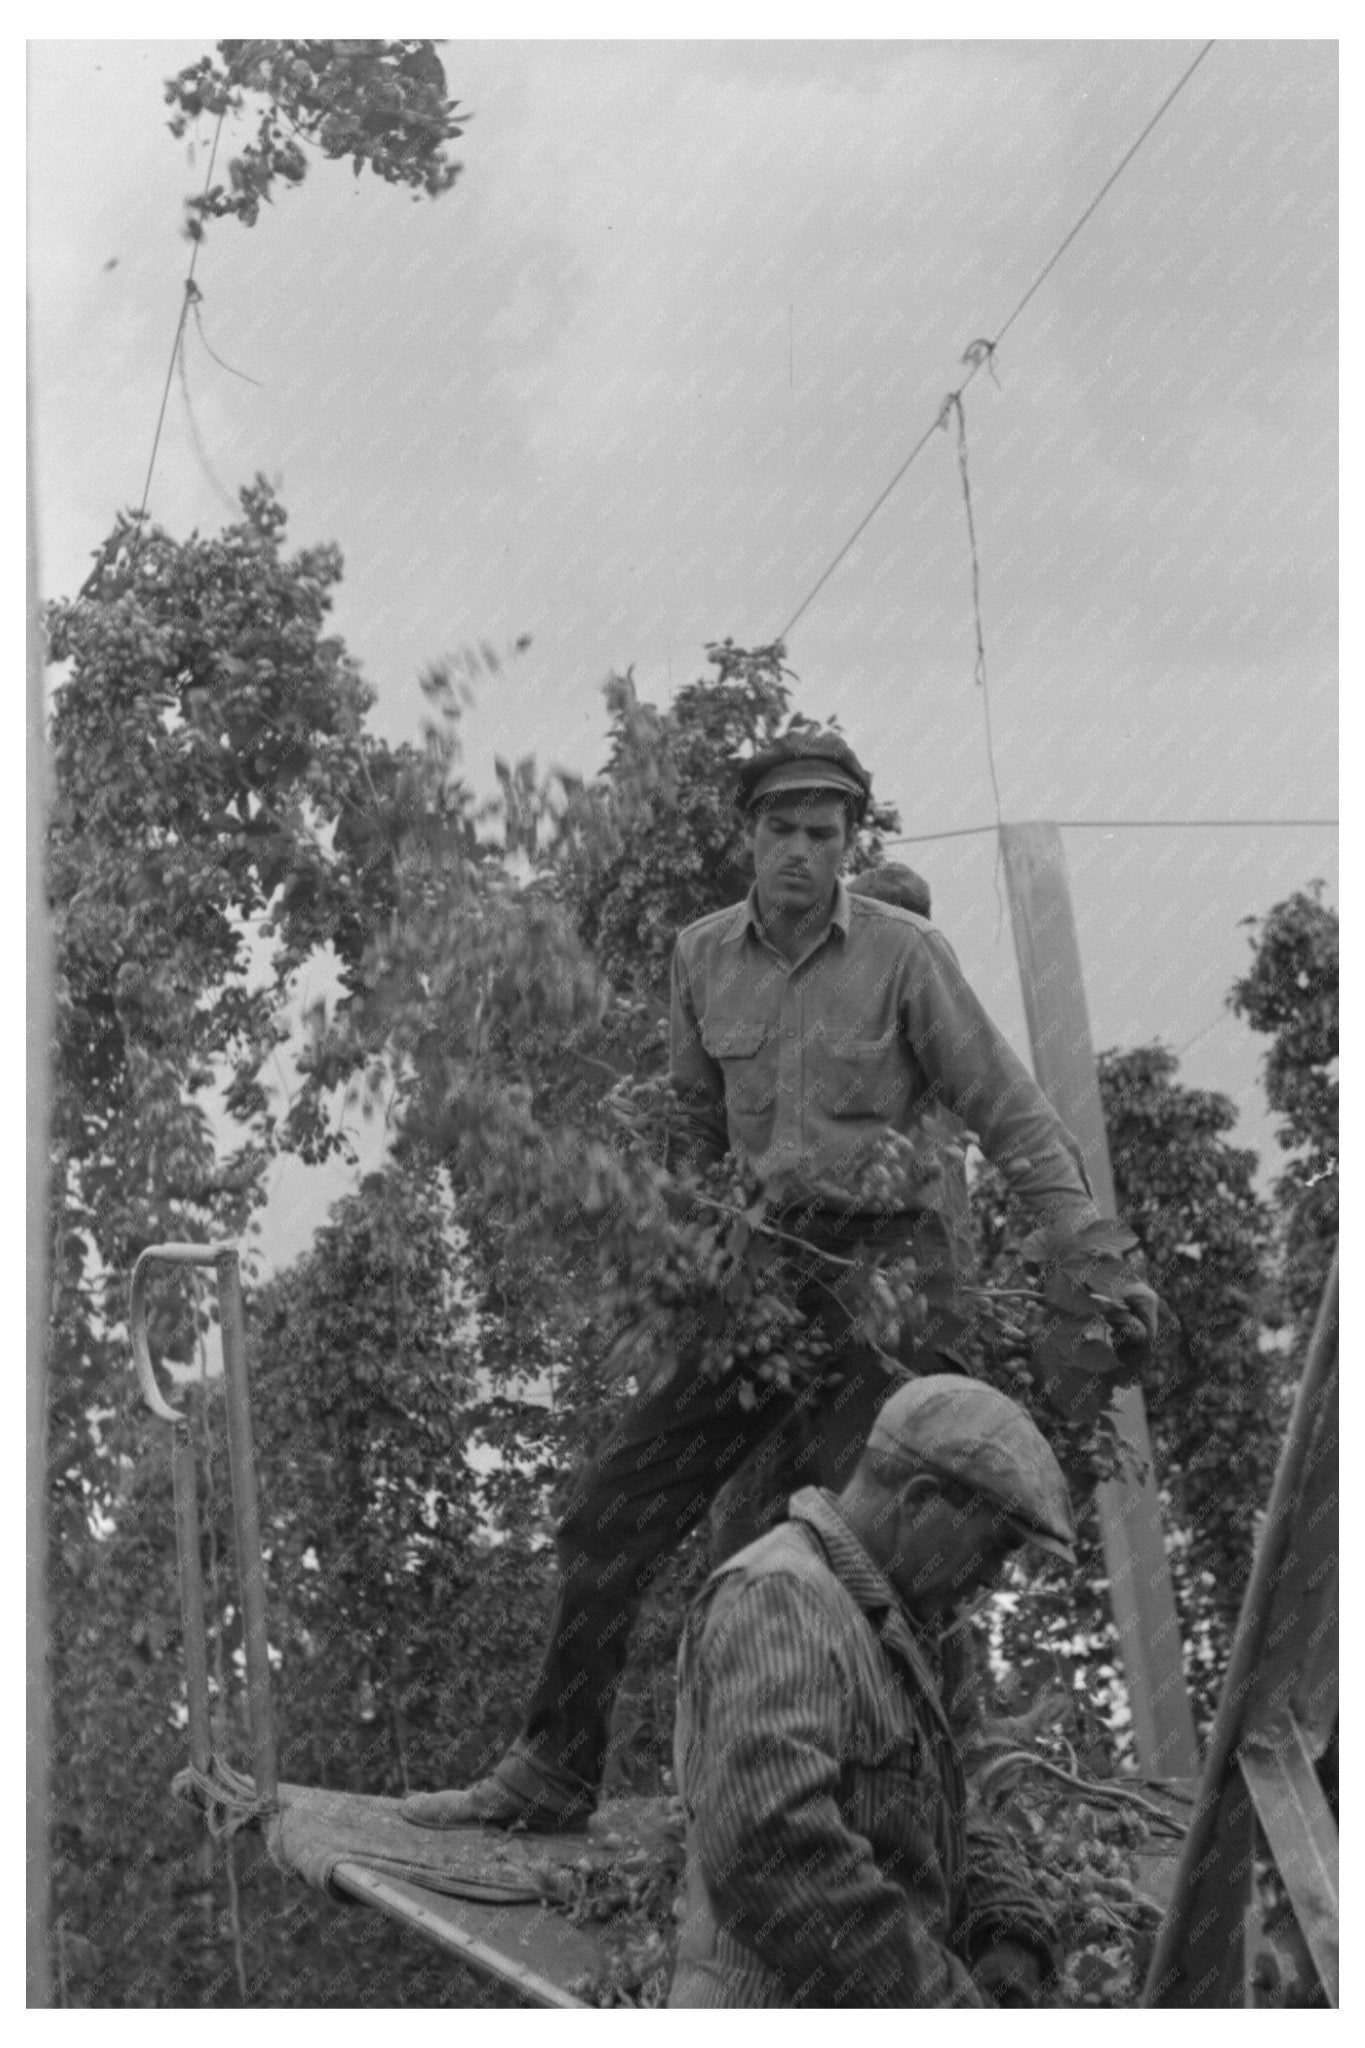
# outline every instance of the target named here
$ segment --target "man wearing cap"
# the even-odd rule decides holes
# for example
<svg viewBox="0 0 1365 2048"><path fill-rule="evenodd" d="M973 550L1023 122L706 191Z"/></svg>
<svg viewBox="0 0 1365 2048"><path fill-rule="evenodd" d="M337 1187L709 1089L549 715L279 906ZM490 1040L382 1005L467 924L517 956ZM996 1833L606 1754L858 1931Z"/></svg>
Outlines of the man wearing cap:
<svg viewBox="0 0 1365 2048"><path fill-rule="evenodd" d="M736 795L755 865L756 881L745 902L698 921L680 935L672 965L672 1076L683 1106L674 1162L705 1166L730 1151L744 1156L762 1179L784 1172L829 1184L870 1136L893 1130L916 1146L926 1171L912 1207L880 1214L803 1206L791 1225L806 1241L837 1256L865 1247L913 1257L929 1312L927 1327L906 1337L901 1360L914 1371L961 1363L956 1346L966 1320L957 1291L965 1222L960 1145L965 1125L1040 1222L1078 1229L1096 1217L1078 1148L1038 1085L995 1027L965 980L949 942L928 922L928 887L911 869L880 883L874 874L846 887L839 869L866 811L872 779L841 735L803 729L741 766ZM877 1359L839 1324L838 1268L824 1269L813 1319L838 1348L829 1400L793 1419L775 1416L757 1457L777 1465L794 1434L807 1438L805 1478L838 1484L861 1445L886 1385ZM1156 1298L1134 1272L1129 1304L1150 1337L1155 1332Z"/></svg>
<svg viewBox="0 0 1365 2048"><path fill-rule="evenodd" d="M819 1417L804 1408L780 1424L746 1460L739 1472L723 1486L710 1513L711 1556L717 1562L755 1538L785 1515L788 1497L804 1482L810 1459L807 1447L820 1426ZM920 1111L915 1131L924 1150L932 1154L941 1172L934 1195L947 1237L953 1276L967 1277L973 1261L966 1172L966 1149L971 1137L957 1117L937 1103ZM907 864L883 862L846 883L850 897L860 895L907 910L927 921L932 915L930 882Z"/></svg>
<svg viewBox="0 0 1365 2048"><path fill-rule="evenodd" d="M953 1246L943 1213L943 1175L925 1112L941 1103L967 1123L1041 1221L1082 1226L1096 1215L1073 1145L1052 1108L968 988L949 943L922 916L847 890L839 872L866 810L871 780L842 736L802 729L741 766L736 797L757 877L745 901L693 923L677 940L672 967L671 1074L681 1107L669 1164L686 1172L737 1152L760 1174L833 1181L870 1136L893 1130L924 1146L925 1180L913 1210L870 1213L845 1205L801 1206L793 1231L809 1248L794 1255L797 1305L832 1353L821 1385L795 1395L735 1373L718 1382L703 1373L700 1346L683 1346L667 1379L639 1397L578 1475L556 1539L560 1581L546 1652L521 1733L490 1775L468 1788L411 1796L401 1810L414 1825L439 1828L476 1824L543 1830L582 1825L596 1803L632 1619L658 1570L757 1446L796 1433L793 1483L842 1486L864 1445L887 1386L886 1360L859 1337L849 1301L850 1255L867 1250L914 1256L929 1317L902 1345L902 1363L915 1372L951 1367L964 1320L955 1297ZM1155 1332L1155 1297L1135 1277L1132 1304Z"/></svg>
<svg viewBox="0 0 1365 2048"><path fill-rule="evenodd" d="M1074 1563L1072 1517L1064 1478L1047 1444L1020 1408L994 1389L957 1375L931 1375L898 1390L882 1407L853 1473L838 1496L812 1486L792 1498L790 1518L714 1572L691 1611L680 1646L675 1761L688 1832L685 1907L670 2003L673 2007L922 2007L1032 2004L1054 1961L1052 1932L1003 1833L968 1806L961 1765L943 1703L939 1639L964 1603L991 1587L1010 1552L1026 1543Z"/></svg>

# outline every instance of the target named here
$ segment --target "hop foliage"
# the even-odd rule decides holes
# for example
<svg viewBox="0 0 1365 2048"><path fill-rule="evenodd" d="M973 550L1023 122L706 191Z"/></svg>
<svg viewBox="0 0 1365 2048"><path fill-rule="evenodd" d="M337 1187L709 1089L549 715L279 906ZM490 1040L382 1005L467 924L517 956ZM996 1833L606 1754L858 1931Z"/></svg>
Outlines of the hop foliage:
<svg viewBox="0 0 1365 2048"><path fill-rule="evenodd" d="M1291 1309L1305 1323L1312 1317L1322 1292L1339 1228L1339 928L1337 914L1322 902L1323 883L1317 881L1274 906L1264 919L1248 919L1254 963L1229 994L1229 1005L1272 1042L1265 1060L1265 1085L1271 1109L1283 1119L1277 1137L1282 1148L1292 1156L1275 1189L1285 1212L1286 1291Z"/></svg>
<svg viewBox="0 0 1365 2048"><path fill-rule="evenodd" d="M633 1218L631 1231L602 1245L608 1330L616 1332L608 1362L616 1371L649 1381L685 1352L714 1379L738 1374L740 1405L753 1406L764 1381L793 1393L817 1386L828 1370L830 1343L809 1311L810 1289L838 1284L840 1300L860 1339L882 1355L890 1377L900 1376L899 1356L925 1324L928 1310L913 1256L896 1246L834 1248L803 1233L817 1217L905 1214L919 1208L940 1170L902 1133L872 1135L849 1154L837 1179L784 1172L764 1179L732 1155L698 1173L657 1180L654 1204ZM962 1340L979 1370L1036 1410L1046 1432L1061 1441L1078 1485L1113 1475L1122 1458L1112 1410L1113 1392L1140 1372L1141 1344L1110 1341L1137 1238L1121 1224L1096 1222L1080 1233L1035 1231L1019 1246L1018 1269L998 1285L973 1291L973 1312ZM621 1084L607 1100L630 1152L656 1172L671 1150L676 1106L667 1082L656 1079Z"/></svg>
<svg viewBox="0 0 1365 2048"><path fill-rule="evenodd" d="M580 936L614 988L638 994L663 988L674 940L683 926L742 897L753 879L741 819L733 804L735 764L786 734L817 724L793 709L783 645L744 650L728 639L706 646L710 674L682 687L666 711L640 700L631 672L610 679L604 691L609 715L609 753L602 775L589 785L560 774L562 797L555 831L544 849L542 868L571 910ZM858 842L853 866L869 865L879 854L882 833L899 829L895 811L874 803Z"/></svg>
<svg viewBox="0 0 1365 2048"><path fill-rule="evenodd" d="M1176 1056L1159 1045L1099 1055L1099 1079L1119 1204L1165 1307L1155 1346L1139 1365L1185 1649L1186 1674L1198 1722L1208 1725L1252 1553L1257 1518L1267 1502L1283 1413L1282 1367L1261 1345L1265 1320L1274 1307L1272 1217L1254 1188L1255 1154L1228 1142L1238 1112L1229 1098L1180 1083ZM1007 1618L999 1652L1028 1693L1060 1682L1099 1712L1088 1720L1084 1742L1098 1753L1127 1740L1127 1713L1111 1616L1106 1565L1088 1484L1077 1488L1078 1567L1074 1574L1043 1564L1030 1581L1029 1598ZM1110 1440L1086 1439L1084 1422L1062 1422L1043 1395L1032 1358L1021 1359L1029 1380L982 1357L981 1368L1033 1409L1069 1474L1091 1481L1102 1476L1115 1448L1104 1417L1098 1427ZM987 1169L978 1175L972 1205L986 1285L1004 1291L1020 1272L1028 1243L1004 1178Z"/></svg>
<svg viewBox="0 0 1365 2048"><path fill-rule="evenodd" d="M381 180L436 197L454 185L462 167L445 156L445 145L464 133L457 103L447 98L444 68L432 41L223 41L216 44L217 56L205 56L165 82L165 99L176 110L168 126L179 137L198 117L241 113L250 103L261 103L254 140L227 164L228 179L187 200L188 232L197 241L208 218L237 217L246 227L255 224L262 203L271 203L276 182L296 186L306 177L308 146L331 159L350 158L357 177L367 165Z"/></svg>
<svg viewBox="0 0 1365 2048"><path fill-rule="evenodd" d="M547 1864L540 1873L545 1898L577 1924L594 1926L604 1934L607 1952L601 1969L574 1983L570 1989L587 2004L601 2008L659 2008L666 2004L676 1948L679 1893L685 1859L685 1821L680 1801L674 1797L656 1804L643 1837L605 1832L571 1864Z"/></svg>
<svg viewBox="0 0 1365 2048"><path fill-rule="evenodd" d="M370 747L361 730L371 696L342 646L324 630L341 561L331 547L286 553L284 511L262 480L242 493L242 518L215 536L182 543L122 516L100 550L81 594L47 609L50 660L67 669L55 693L50 733L54 794L49 817L48 872L54 963L51 1117L58 1349L53 1357L58 1460L85 1436L81 1405L119 1406L102 1364L101 1330L121 1322L128 1267L147 1242L245 1235L276 1136L261 1075L284 1037L278 1005L297 964L329 940L353 956L366 915L364 881L335 859L327 841L352 802ZM242 1141L224 1157L209 1108L217 1092ZM261 919L280 944L263 967L252 927Z"/></svg>
<svg viewBox="0 0 1365 2048"><path fill-rule="evenodd" d="M59 1888L77 1978L137 2003L158 1995L104 1942L126 1895L172 1945L182 1939L196 1881L212 1909L192 1990L211 2003L230 1981L221 1867L200 1876L150 1828L159 1876L144 1870L145 1800L180 1695L165 1484L120 1407L118 1319L130 1259L152 1238L241 1234L280 1147L317 1159L344 1147L337 1105L382 1108L396 1136L391 1167L336 1214L312 1256L252 1306L270 1368L260 1413L272 1555L300 1777L398 1790L412 1772L446 1783L486 1764L514 1728L551 1591L543 1535L576 1458L618 1415L625 1391L695 1340L711 1373L799 1388L825 1365L805 1288L823 1272L893 1372L924 1307L913 1259L868 1255L842 1267L803 1235L802 1213L912 1208L923 1196L915 1153L890 1136L869 1146L837 1183L760 1182L730 1161L686 1177L671 1171L662 973L677 929L746 886L728 762L795 724L780 649L710 648L711 671L660 713L620 677L609 686L610 762L594 785L501 765L496 803L477 805L459 776L457 692L439 671L425 678L433 717L421 746L389 748L364 731L370 693L325 622L341 564L332 549L284 553L284 512L259 483L223 535L181 543L121 519L80 595L50 613L53 658L69 666L55 696L51 873L57 964L54 1444L64 1510L57 1601L73 1617L57 1648L64 1839ZM976 1197L985 1267L964 1341L966 1362L1031 1408L1083 1494L1116 1462L1107 1395L1141 1370L1176 1529L1176 1595L1207 1705L1274 1446L1274 1387L1257 1346L1269 1228L1222 1099L1179 1087L1173 1057L1151 1048L1101 1062L1112 1153L1126 1217L1176 1315L1147 1366L1109 1335L1132 1241L1109 1227L1079 1244L1022 1232L1005 1177L982 1174ZM1064 1676L1095 1762L1113 1753L1116 1686L1102 1566L1088 1522L1079 1585L1042 1571L998 1640L1024 1691ZM697 1547L660 1581L622 1695L624 1781L648 1787L667 1748L673 1636L703 1559ZM327 1937L262 1871L249 1881L248 1982L300 2003L361 1980L340 1960L318 1975ZM329 946L341 972L338 1000L315 1013L292 1107L277 1118L265 1087L297 971ZM661 1895L629 1871L620 1898L624 1995L648 2003L669 1938ZM1101 1913L1073 1928L1088 1963L1065 1981L1070 2002L1121 2002L1126 1939ZM1130 1914L1061 1811L1043 1819L1037 1867ZM184 1358L202 1332L168 1303L155 1341ZM217 1087L244 1141L228 1155L206 1106ZM1286 1087L1285 1114L1335 1100ZM1326 1039L1292 1045L1327 1078ZM879 812L854 857L868 859L892 814ZM463 1454L474 1436L497 1455L491 1471ZM127 1564L138 1589L122 1604L109 1593ZM611 1893L599 1873L579 1903Z"/></svg>
<svg viewBox="0 0 1365 2048"><path fill-rule="evenodd" d="M978 1683L962 1703L959 1733L971 1803L1007 1831L1025 1872L1026 1889L1047 1909L1056 1927L1062 1961L1059 1975L1045 1989L1043 2004L1059 2008L1113 2009L1134 2006L1149 1963L1161 1911L1149 1893L1152 1861L1177 1855L1184 1833L1185 1809L1158 1805L1145 1790L1107 1775L1103 1758L1099 1773L1079 1762L1073 1738L1081 1733L1075 1701L1045 1689L1026 1713L1014 1716L985 1710L985 1689Z"/></svg>

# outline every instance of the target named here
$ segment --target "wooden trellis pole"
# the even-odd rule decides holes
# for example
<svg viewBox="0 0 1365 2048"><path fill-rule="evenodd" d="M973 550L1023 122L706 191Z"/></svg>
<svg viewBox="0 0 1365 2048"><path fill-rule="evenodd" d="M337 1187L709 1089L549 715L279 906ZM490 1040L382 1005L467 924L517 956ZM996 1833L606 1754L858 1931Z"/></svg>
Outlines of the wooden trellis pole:
<svg viewBox="0 0 1365 2048"><path fill-rule="evenodd" d="M1001 826L1001 840L1015 943L1036 1079L1080 1146L1100 1213L1115 1216L1116 1202L1065 859L1058 827L1045 823ZM1151 1447L1140 1389L1122 1389L1116 1401L1121 1432L1150 1475L1140 1483L1126 1479L1107 1482L1097 1490L1097 1505L1139 1765L1152 1777L1193 1778L1198 1772L1198 1747L1183 1671L1181 1640L1164 1546L1158 1494L1151 1473Z"/></svg>
<svg viewBox="0 0 1365 2048"><path fill-rule="evenodd" d="M28 475L26 760L28 781L26 909L27 992L26 1027L27 1280L26 1521L27 1672L26 1871L27 1883L26 2006L43 2008L51 2003L49 1939L51 1780L51 1713L47 1610L46 1358L51 1307L47 1266L47 1225L51 1007L46 888L47 773L44 727L42 650L32 458L30 449Z"/></svg>

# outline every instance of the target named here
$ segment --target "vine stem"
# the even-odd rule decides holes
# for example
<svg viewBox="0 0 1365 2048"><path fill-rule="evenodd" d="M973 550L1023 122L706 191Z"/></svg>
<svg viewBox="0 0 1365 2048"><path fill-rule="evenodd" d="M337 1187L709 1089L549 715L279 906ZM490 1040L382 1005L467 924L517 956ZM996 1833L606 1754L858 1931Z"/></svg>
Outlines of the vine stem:
<svg viewBox="0 0 1365 2048"><path fill-rule="evenodd" d="M993 1289L970 1287L962 1287L958 1291L964 1294L969 1294L976 1298L989 1301L1016 1301L1034 1304L1040 1303L1044 1297L1034 1291L1025 1289Z"/></svg>
<svg viewBox="0 0 1365 2048"><path fill-rule="evenodd" d="M757 1232L798 1246L824 1261L852 1270L860 1263L856 1260L850 1260L823 1250L806 1239L772 1225L754 1221L746 1212L708 1197L697 1195L690 1198L699 1205L746 1222Z"/></svg>
<svg viewBox="0 0 1365 2048"><path fill-rule="evenodd" d="M239 1893L235 1865L235 1839L230 1836L224 1844L225 1862L233 1940L234 1961L240 1999L243 2007L250 2006L250 1997L245 1962Z"/></svg>
<svg viewBox="0 0 1365 2048"><path fill-rule="evenodd" d="M983 1792L988 1779L1009 1764L1020 1762L1045 1773L1077 1789L1088 1798L1134 1806L1182 1837L1185 1831L1173 1817L1135 1791L1110 1783L1082 1778L1027 1750L1014 1750L994 1759L981 1774Z"/></svg>

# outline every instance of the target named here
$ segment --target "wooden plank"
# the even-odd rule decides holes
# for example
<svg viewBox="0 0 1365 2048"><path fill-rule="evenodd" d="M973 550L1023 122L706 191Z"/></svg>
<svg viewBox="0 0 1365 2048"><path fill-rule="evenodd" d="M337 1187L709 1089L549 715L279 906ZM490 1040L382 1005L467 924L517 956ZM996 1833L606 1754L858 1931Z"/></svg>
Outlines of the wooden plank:
<svg viewBox="0 0 1365 2048"><path fill-rule="evenodd" d="M1189 1994L1206 1980L1193 1959L1210 1923L1206 1902L1211 1876L1249 1858L1241 1810L1235 1805L1237 1793L1248 1817L1255 1818L1246 1778L1236 1761L1244 1745L1243 1716L1261 1662L1275 1591L1291 1553L1294 1517L1303 1503L1303 1481L1337 1365L1339 1261L1334 1257L1296 1395L1221 1688L1217 1713L1209 1735L1201 1790L1184 1843L1171 1904L1161 1924L1141 2002L1145 2006L1177 2006L1212 2001Z"/></svg>
<svg viewBox="0 0 1365 2048"><path fill-rule="evenodd" d="M1339 2005L1339 1833L1322 1791L1303 1731L1292 1723L1286 1743L1273 1749L1250 1744L1240 1751L1239 1762L1259 1820L1325 1992L1333 2008Z"/></svg>
<svg viewBox="0 0 1365 2048"><path fill-rule="evenodd" d="M287 1784L281 1787L283 1812L274 1852L318 1883L324 1870L327 1884L399 1921L485 1978L511 1986L531 2006L579 2007L585 2003L568 1987L603 1974L611 1961L614 1919L577 1921L547 1890L602 1880L608 1887L623 1858L644 1854L677 1864L682 1850L671 1802L661 1796L618 1795L600 1808L584 1830L545 1836L469 1826L437 1831L414 1827L403 1819L398 1801L373 1796L319 1791Z"/></svg>
<svg viewBox="0 0 1365 2048"><path fill-rule="evenodd" d="M1255 1818L1249 1791L1239 1771L1229 1769L1218 1788L1205 1790L1192 1823L1191 1837L1197 1831L1208 1846L1192 1870L1182 1857L1165 1926L1176 1912L1180 1920L1180 1941L1159 1951L1142 1997L1143 2006L1165 2008L1241 2009L1249 2000L1248 1948L1255 1856Z"/></svg>
<svg viewBox="0 0 1365 2048"><path fill-rule="evenodd" d="M1275 1747L1292 1738L1305 1741L1311 1756L1321 1756L1338 1715L1339 1572L1338 1545L1339 1372L1334 1368L1322 1391L1314 1433L1290 1516L1290 1535L1275 1580L1266 1627L1241 1721L1246 1741Z"/></svg>
<svg viewBox="0 0 1365 2048"><path fill-rule="evenodd" d="M540 2008L583 2009L584 2003L563 1987L567 1981L601 1967L602 1953L590 1936L563 1916L542 1905L488 1904L441 1895L348 1861L337 1865L331 1881L358 1902L379 1910L457 1958L477 1974L513 1987L528 2005Z"/></svg>
<svg viewBox="0 0 1365 2048"><path fill-rule="evenodd" d="M1036 1079L1080 1147L1098 1208L1108 1217L1117 1209L1064 852L1055 824L1002 826L1001 838L1013 928ZM1138 1762L1145 1774L1164 1778L1194 1776L1199 1769L1198 1746L1184 1678L1181 1638L1167 1563L1144 1406L1138 1388L1122 1389L1116 1403L1121 1434L1150 1475L1143 1483L1119 1479L1099 1487L1096 1495L1114 1618L1130 1702Z"/></svg>

